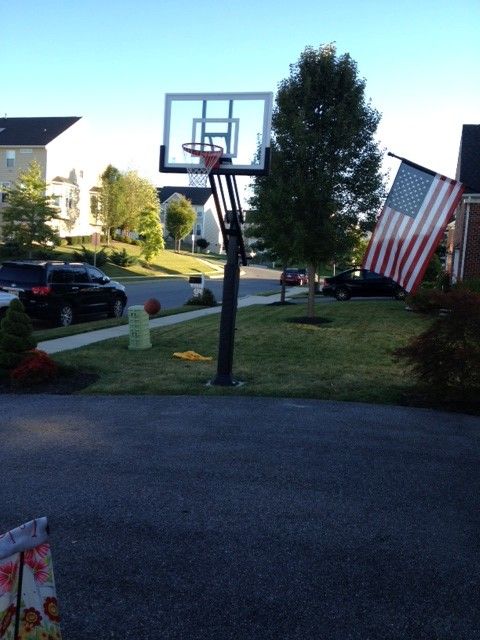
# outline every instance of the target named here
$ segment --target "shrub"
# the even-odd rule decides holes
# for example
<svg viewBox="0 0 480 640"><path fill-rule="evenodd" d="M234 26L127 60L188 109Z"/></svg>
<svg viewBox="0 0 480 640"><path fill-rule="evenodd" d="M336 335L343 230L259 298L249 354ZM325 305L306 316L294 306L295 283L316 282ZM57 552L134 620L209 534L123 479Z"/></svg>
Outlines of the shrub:
<svg viewBox="0 0 480 640"><path fill-rule="evenodd" d="M445 308L445 297L447 294L437 289L421 286L415 294L409 294L406 299L406 302L410 309L417 312L429 314L432 313L438 313L440 309Z"/></svg>
<svg viewBox="0 0 480 640"><path fill-rule="evenodd" d="M58 373L58 367L54 360L45 352L37 349L34 349L26 354L21 363L10 372L10 378L13 386L28 386L42 383L54 379Z"/></svg>
<svg viewBox="0 0 480 640"><path fill-rule="evenodd" d="M93 265L95 261L95 252L88 249L82 244L81 251L74 252L73 256L74 260L87 263ZM107 262L109 258L108 254L105 248L100 249L102 250L96 252L96 266L100 267L104 266Z"/></svg>
<svg viewBox="0 0 480 640"><path fill-rule="evenodd" d="M25 357L25 354L35 348L37 343L32 334L32 324L30 319L26 313L22 304L17 298L10 303L6 314L0 323L0 376L6 377L9 371L13 369L21 363Z"/></svg>
<svg viewBox="0 0 480 640"><path fill-rule="evenodd" d="M190 305L207 306L212 307L217 305L217 302L213 293L210 289L204 288L202 295L198 296L192 296L185 304Z"/></svg>
<svg viewBox="0 0 480 640"><path fill-rule="evenodd" d="M110 255L109 261L116 265L125 267L130 266L137 263L138 261L137 257L128 254L125 248L121 250L113 250Z"/></svg>
<svg viewBox="0 0 480 640"><path fill-rule="evenodd" d="M196 242L197 247L201 250L203 251L207 249L210 244L205 238L199 238Z"/></svg>
<svg viewBox="0 0 480 640"><path fill-rule="evenodd" d="M473 392L480 392L480 295L472 292L457 290L443 295L442 303L446 313L435 321L428 330L415 338L406 346L398 349L394 352L395 358L405 360L418 380L429 388L430 392L437 397L448 397L452 394L467 397Z"/></svg>
<svg viewBox="0 0 480 640"><path fill-rule="evenodd" d="M470 291L475 293L480 294L480 278L470 278L460 282L454 285L454 289L457 290Z"/></svg>

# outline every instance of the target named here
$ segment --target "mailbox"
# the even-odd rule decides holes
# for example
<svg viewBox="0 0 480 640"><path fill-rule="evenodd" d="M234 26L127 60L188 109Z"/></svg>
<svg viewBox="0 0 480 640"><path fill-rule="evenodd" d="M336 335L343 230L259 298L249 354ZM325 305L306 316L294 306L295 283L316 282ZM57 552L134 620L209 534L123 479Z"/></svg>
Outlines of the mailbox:
<svg viewBox="0 0 480 640"><path fill-rule="evenodd" d="M204 289L204 277L203 273L198 275L194 275L189 277L189 283L192 288L193 294L195 296L202 296Z"/></svg>

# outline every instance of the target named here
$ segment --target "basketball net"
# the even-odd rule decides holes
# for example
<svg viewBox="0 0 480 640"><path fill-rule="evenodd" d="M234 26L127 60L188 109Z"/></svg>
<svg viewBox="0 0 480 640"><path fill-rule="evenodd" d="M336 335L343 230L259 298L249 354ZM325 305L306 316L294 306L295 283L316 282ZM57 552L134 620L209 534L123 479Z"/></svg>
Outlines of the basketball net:
<svg viewBox="0 0 480 640"><path fill-rule="evenodd" d="M185 162L189 179L189 186L202 188L208 186L208 177L212 169L218 167L219 161L223 153L223 148L216 145L205 143L184 143L182 146L184 152ZM192 165L192 160L194 161L198 159L198 163Z"/></svg>

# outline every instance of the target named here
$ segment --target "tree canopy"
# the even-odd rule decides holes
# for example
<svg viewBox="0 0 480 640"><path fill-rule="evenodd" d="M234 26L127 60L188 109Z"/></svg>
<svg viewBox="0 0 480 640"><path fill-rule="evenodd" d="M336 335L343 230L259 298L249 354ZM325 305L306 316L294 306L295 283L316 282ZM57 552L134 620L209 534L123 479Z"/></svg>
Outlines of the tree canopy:
<svg viewBox="0 0 480 640"><path fill-rule="evenodd" d="M59 244L59 238L58 233L52 224L58 217L58 210L53 204L52 197L46 194L47 184L42 177L40 165L34 160L29 166L19 177L15 184L7 192L7 207L2 211L3 223L2 231L4 239L8 239L16 243L31 257L35 244L45 246L50 243Z"/></svg>
<svg viewBox="0 0 480 640"><path fill-rule="evenodd" d="M348 54L337 56L334 45L326 45L316 49L308 46L300 56L299 61L290 67L290 75L279 84L272 121L272 176L267 179L260 177L254 182L252 202L258 210L255 223L259 233L268 247L283 253L283 237L269 237L269 229L275 216L279 217L289 229L290 237L291 257L309 265L309 315L313 315L314 289L314 274L319 263L332 262L336 255L343 254L353 247L358 238L358 230L372 228L383 194L383 182L380 168L382 156L374 137L381 115L365 100L365 81L358 77L357 65Z"/></svg>
<svg viewBox="0 0 480 640"><path fill-rule="evenodd" d="M171 200L166 209L166 227L168 232L175 239L175 249L180 251L180 244L182 239L191 231L196 220L196 213L190 201L184 196L180 196Z"/></svg>
<svg viewBox="0 0 480 640"><path fill-rule="evenodd" d="M164 241L162 227L159 218L159 209L158 204L155 206L151 205L146 207L141 211L137 227L142 243L142 253L148 262L164 248Z"/></svg>
<svg viewBox="0 0 480 640"><path fill-rule="evenodd" d="M99 216L108 239L116 229L120 228L129 231L137 228L140 222L140 216L145 210L155 208L159 211L159 204L155 186L146 179L139 176L136 171L121 172L114 166L109 164L101 176L101 184L99 200Z"/></svg>
<svg viewBox="0 0 480 640"><path fill-rule="evenodd" d="M99 199L99 216L108 242L113 230L119 226L120 220L117 203L118 203L118 182L121 176L121 172L115 167L109 164L101 176L101 183Z"/></svg>

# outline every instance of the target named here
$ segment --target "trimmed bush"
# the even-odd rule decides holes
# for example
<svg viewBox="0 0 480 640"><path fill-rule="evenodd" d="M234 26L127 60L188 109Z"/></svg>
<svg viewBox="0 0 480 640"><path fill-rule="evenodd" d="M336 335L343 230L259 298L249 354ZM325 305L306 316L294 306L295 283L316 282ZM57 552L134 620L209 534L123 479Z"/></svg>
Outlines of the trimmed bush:
<svg viewBox="0 0 480 640"><path fill-rule="evenodd" d="M185 303L188 305L206 306L211 307L216 306L217 302L213 293L210 289L204 288L202 295L198 296L193 296Z"/></svg>
<svg viewBox="0 0 480 640"><path fill-rule="evenodd" d="M74 252L73 257L74 261L84 262L93 265L95 260L95 252L86 248L83 244L81 250ZM105 265L109 259L107 251L103 248L96 253L96 266L101 267Z"/></svg>
<svg viewBox="0 0 480 640"><path fill-rule="evenodd" d="M122 250L113 250L110 255L109 260L112 263L118 266L127 267L136 264L138 261L137 257L129 254L124 247Z"/></svg>
<svg viewBox="0 0 480 640"><path fill-rule="evenodd" d="M30 318L25 312L23 305L17 298L10 303L6 314L0 323L0 376L5 378L11 370L18 366L25 358L26 353L30 351L36 347L36 341L32 335L32 324Z"/></svg>
<svg viewBox="0 0 480 640"><path fill-rule="evenodd" d="M405 347L397 349L394 353L396 358L405 360L419 382L427 387L431 395L437 398L460 397L465 398L480 393L480 295L469 291L456 290L442 295L442 306L446 312L434 322L429 329L415 338Z"/></svg>
<svg viewBox="0 0 480 640"><path fill-rule="evenodd" d="M406 299L406 302L410 309L419 313L431 314L432 313L438 313L440 309L445 308L445 297L447 294L437 289L421 286L415 294L409 294Z"/></svg>

